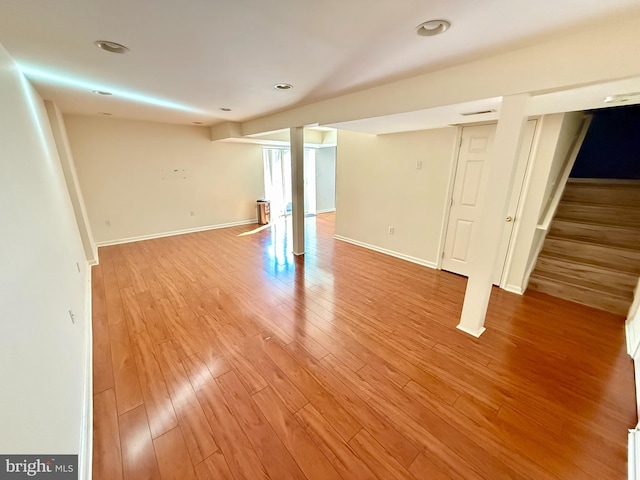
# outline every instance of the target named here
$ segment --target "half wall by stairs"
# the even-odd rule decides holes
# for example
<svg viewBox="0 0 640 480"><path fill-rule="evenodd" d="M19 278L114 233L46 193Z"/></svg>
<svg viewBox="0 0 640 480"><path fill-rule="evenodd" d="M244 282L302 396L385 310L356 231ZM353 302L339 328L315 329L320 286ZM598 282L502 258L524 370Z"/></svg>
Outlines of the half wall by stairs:
<svg viewBox="0 0 640 480"><path fill-rule="evenodd" d="M566 186L555 216L529 281L529 288L621 315L626 315L633 300L634 291L640 271L640 182L623 181L616 183L609 181L605 183L576 181L570 179Z"/></svg>

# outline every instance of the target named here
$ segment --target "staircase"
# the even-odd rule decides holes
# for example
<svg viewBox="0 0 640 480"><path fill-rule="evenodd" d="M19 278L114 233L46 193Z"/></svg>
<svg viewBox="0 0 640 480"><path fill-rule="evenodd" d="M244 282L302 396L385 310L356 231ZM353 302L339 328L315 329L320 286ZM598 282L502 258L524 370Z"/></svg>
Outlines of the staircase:
<svg viewBox="0 0 640 480"><path fill-rule="evenodd" d="M555 296L621 315L626 315L631 305L640 270L640 183L578 183L569 179L534 270L530 277L529 288Z"/></svg>

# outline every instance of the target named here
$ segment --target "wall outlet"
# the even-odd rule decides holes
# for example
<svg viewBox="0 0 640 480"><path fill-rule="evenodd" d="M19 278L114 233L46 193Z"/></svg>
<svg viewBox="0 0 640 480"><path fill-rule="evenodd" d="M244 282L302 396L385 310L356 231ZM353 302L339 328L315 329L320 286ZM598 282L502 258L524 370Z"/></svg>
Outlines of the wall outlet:
<svg viewBox="0 0 640 480"><path fill-rule="evenodd" d="M195 216L195 212L194 211L190 211L190 216L194 217Z"/></svg>
<svg viewBox="0 0 640 480"><path fill-rule="evenodd" d="M419 160L416 163L416 169L422 169L422 164L423 162Z"/></svg>
<svg viewBox="0 0 640 480"><path fill-rule="evenodd" d="M112 226L111 225L110 220L105 220L105 225L108 227Z"/></svg>
<svg viewBox="0 0 640 480"><path fill-rule="evenodd" d="M389 226L388 229L388 234L393 235L395 231L395 227L391 226Z"/></svg>

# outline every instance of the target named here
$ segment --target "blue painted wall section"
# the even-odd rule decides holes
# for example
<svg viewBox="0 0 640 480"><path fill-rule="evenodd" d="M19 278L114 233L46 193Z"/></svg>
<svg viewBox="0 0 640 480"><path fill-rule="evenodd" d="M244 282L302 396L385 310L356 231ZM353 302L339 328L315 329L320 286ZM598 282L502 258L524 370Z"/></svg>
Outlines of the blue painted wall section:
<svg viewBox="0 0 640 480"><path fill-rule="evenodd" d="M628 106L593 111L593 119L584 142L571 173L571 177L578 178L635 179L640 179L640 106Z"/></svg>

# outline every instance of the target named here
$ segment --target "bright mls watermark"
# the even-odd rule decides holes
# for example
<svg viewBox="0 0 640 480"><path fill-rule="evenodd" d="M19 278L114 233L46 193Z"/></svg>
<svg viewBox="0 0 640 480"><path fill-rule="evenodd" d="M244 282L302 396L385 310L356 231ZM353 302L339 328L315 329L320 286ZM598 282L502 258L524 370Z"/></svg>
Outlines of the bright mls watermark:
<svg viewBox="0 0 640 480"><path fill-rule="evenodd" d="M78 455L0 455L0 480L38 479L55 480L78 480Z"/></svg>

